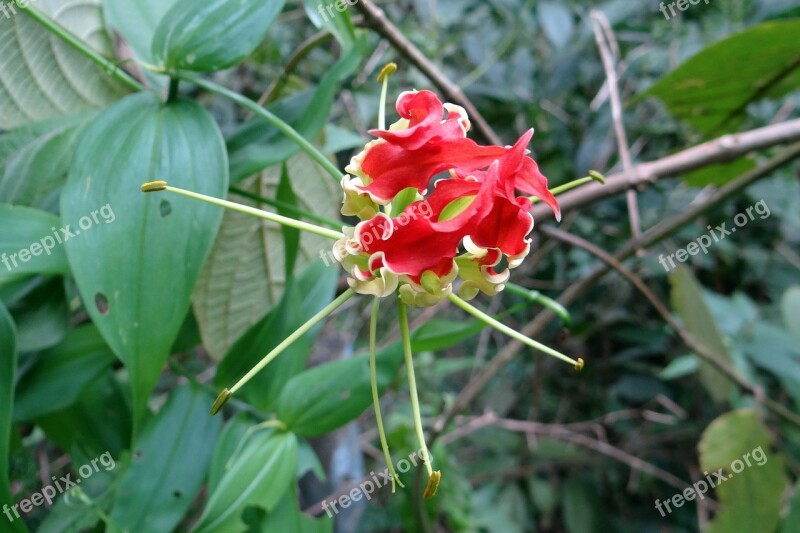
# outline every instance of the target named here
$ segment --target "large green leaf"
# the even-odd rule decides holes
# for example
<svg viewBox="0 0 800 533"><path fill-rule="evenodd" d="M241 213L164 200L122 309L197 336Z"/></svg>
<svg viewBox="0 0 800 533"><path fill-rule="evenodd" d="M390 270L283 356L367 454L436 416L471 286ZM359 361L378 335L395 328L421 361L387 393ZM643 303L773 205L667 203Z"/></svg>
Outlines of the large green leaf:
<svg viewBox="0 0 800 533"><path fill-rule="evenodd" d="M286 285L286 274L284 236L281 226L252 216L234 212L227 212L210 257L202 273L193 299L193 303L205 346L213 358L219 360L242 334L262 318L280 301ZM303 153L288 160L288 173L299 208L334 220L338 218L341 192L327 174ZM300 271L325 252L331 251L332 241L309 233L302 233L295 268ZM242 188L266 198L276 198L281 175L281 167L275 166L243 184ZM273 211L274 209L243 198L234 198L238 202Z"/></svg>
<svg viewBox="0 0 800 533"><path fill-rule="evenodd" d="M0 198L9 203L27 205L49 210L58 203L52 199L66 177L75 147L82 128L92 116L91 111L22 126L0 136Z"/></svg>
<svg viewBox="0 0 800 533"><path fill-rule="evenodd" d="M221 429L221 418L208 416L212 400L207 394L196 387L189 385L176 389L158 415L149 421L134 444L134 458L119 487L120 496L111 514L112 520L123 529L129 531L172 531L179 523L199 492L208 469L215 443Z"/></svg>
<svg viewBox="0 0 800 533"><path fill-rule="evenodd" d="M9 457L11 425L15 386L17 353L16 348L16 335L13 321L5 307L0 302L0 502L13 502L9 481ZM27 531L22 521L16 521L7 526L12 531Z"/></svg>
<svg viewBox="0 0 800 533"><path fill-rule="evenodd" d="M242 519L242 514L247 507L256 506L269 511L276 506L294 479L297 462L298 444L296 436L292 433L267 431L262 430L251 436L238 455L234 457L216 488L209 498L208 503L195 531L199 533L242 532L248 530Z"/></svg>
<svg viewBox="0 0 800 533"><path fill-rule="evenodd" d="M58 241L63 235L59 218L48 213L30 208L0 204L0 226L3 230L0 234L0 284L31 274L61 274L69 271L64 248Z"/></svg>
<svg viewBox="0 0 800 533"><path fill-rule="evenodd" d="M672 286L671 296L672 304L676 312L682 320L685 327L695 338L712 351L721 359L732 364L728 349L716 323L703 297L702 288L688 268L680 266L670 276L670 282ZM699 376L701 381L713 399L719 403L726 401L733 389L731 382L717 370L708 363L704 361L700 363Z"/></svg>
<svg viewBox="0 0 800 533"><path fill-rule="evenodd" d="M284 388L278 400L276 409L278 418L297 434L306 437L322 435L342 426L361 415L372 403L371 386L368 357L362 356L327 363L308 370L290 380ZM384 390L392 381L403 359L403 354L401 345L397 344L377 354L377 374L379 390Z"/></svg>
<svg viewBox="0 0 800 533"><path fill-rule="evenodd" d="M219 365L215 381L218 387L230 386L254 366L268 353L329 303L333 298L339 273L334 267L326 267L318 261L309 267L300 278L290 284L279 305L243 335L231 348ZM296 341L280 356L242 388L241 396L259 409L267 411L273 408L275 400L287 382L304 368L319 327Z"/></svg>
<svg viewBox="0 0 800 533"><path fill-rule="evenodd" d="M26 15L19 13L8 20L2 18L3 30L0 34L0 129L10 129L20 125L75 113L82 110L105 107L125 94L126 90L120 83L109 76L99 67ZM74 34L105 55L112 55L111 43L104 31L99 0L72 2L68 0L38 0L30 9L39 9L52 17Z"/></svg>
<svg viewBox="0 0 800 533"><path fill-rule="evenodd" d="M34 363L26 369L19 382L14 410L14 420L29 421L40 416L67 408L76 402L81 392L114 362L114 355L93 324L70 330L61 344L40 354Z"/></svg>
<svg viewBox="0 0 800 533"><path fill-rule="evenodd" d="M748 408L727 413L718 418L707 427L699 444L701 470L711 473L720 470L727 479L718 483L715 489L721 508L706 531L713 533L725 533L735 531L774 531L779 521L782 494L788 482L784 467L784 460L781 455L772 451L770 447L771 440L768 430L757 418L755 411ZM717 479L712 473L711 480Z"/></svg>
<svg viewBox="0 0 800 533"><path fill-rule="evenodd" d="M107 23L121 34L137 57L148 63L154 63L154 58L152 52L152 45L155 32L165 15L177 0L138 0L134 2L127 0L102 0Z"/></svg>
<svg viewBox="0 0 800 533"><path fill-rule="evenodd" d="M111 107L95 120L81 138L62 198L62 220L75 226L100 209L112 214L65 242L67 253L81 295L88 312L114 351L125 363L131 378L135 418L139 419L145 410L147 398L159 375L165 360L186 316L195 282L216 235L223 214L218 207L167 193L143 194L138 189L144 181L167 180L175 186L218 197L224 197L228 181L226 153L220 132L209 114L192 102L179 100L164 106L153 94L136 94Z"/></svg>
<svg viewBox="0 0 800 533"><path fill-rule="evenodd" d="M708 46L648 89L642 96L654 96L662 100L673 115L687 122L696 129L707 136L734 131L746 115L747 106L752 102L768 98L778 98L797 88L800 84L800 49L797 45L797 37L800 33L800 18L765 23Z"/></svg>
<svg viewBox="0 0 800 533"><path fill-rule="evenodd" d="M177 69L204 72L211 72L235 65L249 55L264 38L270 26L283 8L285 0L209 0L200 4L195 0L178 0L162 18L153 38L152 51L155 61L169 69Z"/></svg>

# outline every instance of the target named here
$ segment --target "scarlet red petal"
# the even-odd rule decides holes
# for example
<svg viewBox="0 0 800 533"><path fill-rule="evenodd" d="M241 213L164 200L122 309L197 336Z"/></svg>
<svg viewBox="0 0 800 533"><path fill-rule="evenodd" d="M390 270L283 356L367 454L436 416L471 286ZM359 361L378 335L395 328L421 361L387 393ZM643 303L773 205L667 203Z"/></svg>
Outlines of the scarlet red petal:
<svg viewBox="0 0 800 533"><path fill-rule="evenodd" d="M555 214L557 219L561 220L561 214L560 207L556 198L549 190L547 184L547 179L539 170L537 163L529 157L526 157L520 170L517 175L516 183L516 187L524 193L537 197L551 208Z"/></svg>
<svg viewBox="0 0 800 533"><path fill-rule="evenodd" d="M533 219L529 213L530 201L524 198L519 199L515 202L504 197L496 196L491 210L486 216L470 233L470 237L476 245L482 248L496 248L509 256L514 256L524 252L528 244L526 238L533 227Z"/></svg>
<svg viewBox="0 0 800 533"><path fill-rule="evenodd" d="M434 144L428 144L417 150L410 151L390 143L381 143L372 147L366 155L361 166L362 171L374 181L362 188L377 198L388 201L405 188L413 187L422 192L427 188L432 177L441 172L456 168L468 172L486 167L506 152L505 148L494 146L481 146L470 139L461 138Z"/></svg>

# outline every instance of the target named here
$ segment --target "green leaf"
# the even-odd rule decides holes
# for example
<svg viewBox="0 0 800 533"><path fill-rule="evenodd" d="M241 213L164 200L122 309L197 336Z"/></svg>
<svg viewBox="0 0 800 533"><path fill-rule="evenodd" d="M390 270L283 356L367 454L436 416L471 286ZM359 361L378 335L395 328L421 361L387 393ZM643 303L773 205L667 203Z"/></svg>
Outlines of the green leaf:
<svg viewBox="0 0 800 533"><path fill-rule="evenodd" d="M368 357L362 356L327 363L308 370L291 379L284 388L278 400L276 408L278 418L299 436L310 437L322 435L342 426L360 416L372 403L372 398ZM379 391L383 391L392 381L403 359L402 347L397 344L377 354L377 366Z"/></svg>
<svg viewBox="0 0 800 533"><path fill-rule="evenodd" d="M243 334L279 303L286 287L286 254L282 226L251 216L236 212L227 212L210 257L201 274L193 299L194 310L200 326L204 345L214 359L219 360ZM288 175L300 209L337 220L341 203L341 190L320 167L304 154L300 154L287 161ZM302 270L332 248L332 240L304 232L300 238L296 270ZM269 198L277 198L281 172L280 166L275 166L240 186L245 190ZM247 199L233 198L238 202L275 212L273 208L259 204Z"/></svg>
<svg viewBox="0 0 800 533"><path fill-rule="evenodd" d="M22 126L0 136L0 197L10 204L27 205L49 210L57 203L53 198L65 180L76 144L83 127L94 116L90 111L79 114Z"/></svg>
<svg viewBox="0 0 800 533"><path fill-rule="evenodd" d="M164 106L155 95L143 93L131 96L108 109L89 126L78 147L61 203L63 220L75 227L99 210L103 218L65 243L67 254L81 295L88 313L118 357L125 363L130 374L135 419L140 419L146 408L146 402L186 316L195 282L216 235L222 216L221 209L198 201L167 193L140 193L139 186L146 181L167 180L175 186L216 197L224 197L228 179L226 153L220 132L208 113L192 102L179 100Z"/></svg>
<svg viewBox="0 0 800 533"><path fill-rule="evenodd" d="M130 409L130 398L124 394L123 387L111 372L107 372L91 383L81 392L77 402L66 409L41 416L36 420L36 424L41 427L49 439L62 450L80 450L85 456L96 457L107 451L114 457L119 457L130 445L132 423Z"/></svg>
<svg viewBox="0 0 800 533"><path fill-rule="evenodd" d="M658 375L659 378L666 381L681 378L695 373L700 366L700 362L697 356L693 355L687 355L673 359Z"/></svg>
<svg viewBox="0 0 800 533"><path fill-rule="evenodd" d="M741 349L758 366L770 371L778 378L782 380L790 380L800 384L800 347L795 339L781 328L757 320L742 336Z"/></svg>
<svg viewBox="0 0 800 533"><path fill-rule="evenodd" d="M243 335L231 348L218 367L215 383L218 387L230 386L254 366L270 351L332 301L339 273L335 268L325 266L319 262L314 262L301 277L290 284L279 305ZM294 343L265 369L244 386L240 394L258 409L270 410L287 381L303 370L319 328L317 327Z"/></svg>
<svg viewBox="0 0 800 533"><path fill-rule="evenodd" d="M188 385L173 390L168 401L156 416L148 421L135 443L133 462L123 478L118 490L120 495L111 514L112 520L123 529L130 531L172 531L180 522L200 491L210 463L214 446L221 429L221 418L208 416L213 400L196 386Z"/></svg>
<svg viewBox="0 0 800 533"><path fill-rule="evenodd" d="M791 286L784 294L782 298L781 305L783 320L787 330L800 343L800 286Z"/></svg>
<svg viewBox="0 0 800 533"><path fill-rule="evenodd" d="M196 533L211 533L241 531L247 530L241 516L248 506L257 506L269 511L275 507L294 480L297 460L297 439L294 434L285 432L261 431L251 437L227 470L212 494L195 530Z"/></svg>
<svg viewBox="0 0 800 533"><path fill-rule="evenodd" d="M300 533L332 533L334 521L324 516L318 519L306 515L300 511L296 487L291 486L280 501L271 512L267 513L259 523L259 530L267 532L274 531Z"/></svg>
<svg viewBox="0 0 800 533"><path fill-rule="evenodd" d="M574 30L574 22L573 17L569 9L560 3L549 1L538 2L538 15L543 30L547 38L556 49L561 49L565 47L572 41L572 37Z"/></svg>
<svg viewBox="0 0 800 533"><path fill-rule="evenodd" d="M0 502L13 502L12 495L10 491L9 468L9 461L10 439L12 424L11 414L13 409L17 359L15 327L12 318L4 306L0 302ZM27 531L22 521L17 521L8 526L11 531Z"/></svg>
<svg viewBox="0 0 800 533"><path fill-rule="evenodd" d="M61 344L40 354L32 365L26 369L19 382L14 410L14 419L18 421L29 421L40 416L67 408L77 402L80 393L110 367L115 360L114 355L97 330L92 324L69 331Z"/></svg>
<svg viewBox="0 0 800 533"><path fill-rule="evenodd" d="M682 320L684 326L696 339L713 352L721 359L732 364L730 355L717 325L703 297L702 289L690 270L684 266L680 266L669 276L671 287L671 301L676 312ZM726 401L733 390L733 386L729 380L707 362L701 360L699 372L699 378L715 402L720 403Z"/></svg>
<svg viewBox="0 0 800 533"><path fill-rule="evenodd" d="M152 51L155 62L167 68L203 72L213 72L235 65L249 55L262 41L271 25L283 8L286 0L241 0L234 2L227 0L212 0L199 4L194 0L178 0L164 16L156 29L152 45Z"/></svg>
<svg viewBox="0 0 800 533"><path fill-rule="evenodd" d="M8 20L2 19L3 30L0 34L0 129L11 129L24 124L63 116L85 110L105 107L118 99L127 92L123 85L109 76L98 66L25 14L19 13ZM99 1L93 0L78 3L67 0L53 0L32 5L30 9L41 9L99 52L107 56L113 55L113 49L103 27Z"/></svg>
<svg viewBox="0 0 800 533"><path fill-rule="evenodd" d="M294 273L299 251L299 245L301 234L300 230L281 225L285 255L285 265L284 272L286 279L291 279ZM281 171L280 182L277 191L276 200L284 204L293 208L297 208L298 204L297 197L290 182L286 162L281 167ZM278 214L292 218L295 214L286 208L278 207Z"/></svg>
<svg viewBox="0 0 800 533"><path fill-rule="evenodd" d="M108 24L120 33L137 57L151 64L155 62L152 52L152 44L156 29L163 20L167 12L175 5L177 0L138 0L134 2L126 0L102 0L105 14Z"/></svg>
<svg viewBox="0 0 800 533"><path fill-rule="evenodd" d="M800 50L797 46L797 36L800 32L800 19L767 22L717 42L707 47L653 85L642 96L655 96L664 102L671 114L687 122L693 127L707 136L733 131L741 124L750 103L769 98L778 98L797 88L800 83Z"/></svg>
<svg viewBox="0 0 800 533"><path fill-rule="evenodd" d="M356 39L355 27L352 22L349 11L345 2L337 2L329 0L304 0L304 4L305 10L310 21L319 29L327 29L337 39L343 50L347 51L355 45ZM336 5L343 5L344 9L340 12Z"/></svg>
<svg viewBox="0 0 800 533"><path fill-rule="evenodd" d="M745 173L755 168L756 163L752 158L746 157L741 157L730 162L708 165L688 173L683 176L684 183L692 187L704 187L708 185L722 185Z"/></svg>
<svg viewBox="0 0 800 533"><path fill-rule="evenodd" d="M357 69L366 51L366 41L364 37L332 66L321 80L315 90L304 91L279 101L267 108L271 112L289 124L306 139L313 139L322 131L325 126L333 104L339 83ZM247 122L238 132L228 139L228 146L230 154L232 182L236 182L264 169L288 159L300 150L296 143L287 138L273 126L260 119L254 119ZM325 178L330 181L330 176L325 174Z"/></svg>
<svg viewBox="0 0 800 533"><path fill-rule="evenodd" d="M484 323L476 320L459 321L443 320L432 320L425 323L412 333L412 348L414 352L429 351L440 351L465 341L479 333L486 327Z"/></svg>
<svg viewBox="0 0 800 533"><path fill-rule="evenodd" d="M771 438L767 429L757 418L755 411L747 409L726 413L711 423L704 432L699 447L701 469L710 473L722 469L726 480L719 482L715 489L720 508L707 530L711 533L721 533L733 531L773 531L778 524L782 494L788 482L784 467L784 458L770 449Z"/></svg>
<svg viewBox="0 0 800 533"><path fill-rule="evenodd" d="M58 241L64 234L59 230L62 226L58 217L36 209L23 207L15 207L5 204L0 204L0 226L3 230L0 234L0 284L33 274L66 274L69 270L64 248Z"/></svg>
<svg viewBox="0 0 800 533"><path fill-rule="evenodd" d="M239 449L240 444L245 436L248 429L253 423L252 417L248 413L240 412L233 418L229 420L217 441L210 465L208 480L208 492L213 493L218 485L228 467L228 463L234 455Z"/></svg>
<svg viewBox="0 0 800 533"><path fill-rule="evenodd" d="M52 347L61 342L67 333L70 317L62 280L61 278L54 278L36 288L25 296L23 300L15 304L11 309L17 328L17 348L20 353L36 351Z"/></svg>

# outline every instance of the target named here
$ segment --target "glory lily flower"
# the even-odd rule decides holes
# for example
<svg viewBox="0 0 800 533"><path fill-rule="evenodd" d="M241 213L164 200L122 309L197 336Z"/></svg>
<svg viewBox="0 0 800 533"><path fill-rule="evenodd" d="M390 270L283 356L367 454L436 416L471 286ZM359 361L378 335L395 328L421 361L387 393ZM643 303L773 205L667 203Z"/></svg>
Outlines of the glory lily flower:
<svg viewBox="0 0 800 533"><path fill-rule="evenodd" d="M342 214L361 219L355 227L344 227L342 233L287 217L168 186L164 181L142 185L145 192L167 190L333 239L333 253L348 274L350 288L281 343L232 387L222 391L211 411L215 415L238 389L295 341L357 294L374 296L370 326L370 362L373 398L380 439L393 481L399 483L386 442L380 410L375 361L378 311L381 300L397 292L398 312L416 432L429 477L425 498L434 496L442 474L432 469L421 420L412 358L407 306L431 306L446 298L465 311L516 340L582 369L583 359L572 359L511 329L467 302L480 293L492 296L503 290L512 269L520 265L530 249L533 220L529 211L533 202L544 201L560 219L560 210L554 194L600 177L596 174L550 191L535 161L526 152L534 131L529 129L513 146L481 146L466 137L471 125L463 107L443 103L431 91L411 91L400 94L396 107L400 120L386 129L384 113L388 76L397 67L389 66L380 74L383 84L379 129L370 132L375 136L345 169L349 173L340 179L344 194ZM444 172L446 176L431 184L432 179ZM497 272L496 268L502 261L507 267ZM545 305L556 306L552 301L544 300Z"/></svg>

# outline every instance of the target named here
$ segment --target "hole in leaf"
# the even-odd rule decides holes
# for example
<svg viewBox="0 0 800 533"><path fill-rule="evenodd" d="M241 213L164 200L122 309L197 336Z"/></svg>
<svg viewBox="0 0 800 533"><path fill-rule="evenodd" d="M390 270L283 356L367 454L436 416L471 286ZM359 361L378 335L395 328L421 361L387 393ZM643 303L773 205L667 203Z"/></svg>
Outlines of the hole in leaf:
<svg viewBox="0 0 800 533"><path fill-rule="evenodd" d="M96 307L99 312L103 315L107 315L109 311L109 306L107 298L103 293L96 293L95 298L94 297Z"/></svg>
<svg viewBox="0 0 800 533"><path fill-rule="evenodd" d="M177 490L176 489L173 493L173 497L177 499L179 499L183 496L181 491Z"/></svg>
<svg viewBox="0 0 800 533"><path fill-rule="evenodd" d="M170 215L172 211L171 203L167 200L161 200L159 207L160 215L164 218Z"/></svg>

